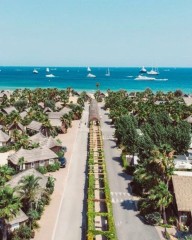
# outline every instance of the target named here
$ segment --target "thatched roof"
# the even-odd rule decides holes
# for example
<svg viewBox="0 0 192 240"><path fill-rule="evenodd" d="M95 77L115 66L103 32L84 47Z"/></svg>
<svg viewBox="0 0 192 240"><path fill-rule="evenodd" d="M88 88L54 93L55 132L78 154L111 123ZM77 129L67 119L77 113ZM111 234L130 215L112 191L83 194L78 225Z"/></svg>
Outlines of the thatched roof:
<svg viewBox="0 0 192 240"><path fill-rule="evenodd" d="M50 149L54 147L61 147L62 146L61 143L60 143L51 136L49 138L43 139L45 140L40 143L42 145L40 146L46 147Z"/></svg>
<svg viewBox="0 0 192 240"><path fill-rule="evenodd" d="M18 186L19 182L22 178L27 176L30 175L34 175L36 177L40 177L39 182L40 187L41 185L41 189L45 189L46 187L47 182L48 178L48 177L42 174L38 171L33 168L26 170L19 173L13 176L11 180L6 183L6 185L8 185L12 188L14 188Z"/></svg>
<svg viewBox="0 0 192 240"><path fill-rule="evenodd" d="M34 143L40 143L46 139L46 137L40 132L38 132L38 133L30 137L29 138L30 141Z"/></svg>
<svg viewBox="0 0 192 240"><path fill-rule="evenodd" d="M27 111L24 111L20 113L21 118L23 119L25 119L23 118L27 116Z"/></svg>
<svg viewBox="0 0 192 240"><path fill-rule="evenodd" d="M98 108L98 104L96 100L94 99L92 99L90 104L89 111L89 122L92 121L97 120L95 121L100 121L99 111Z"/></svg>
<svg viewBox="0 0 192 240"><path fill-rule="evenodd" d="M11 106L9 107L3 108L2 111L3 111L8 114L9 114L14 111L18 112L17 111L17 109L15 107Z"/></svg>
<svg viewBox="0 0 192 240"><path fill-rule="evenodd" d="M49 112L53 112L53 110L51 108L47 107L43 110L44 113Z"/></svg>
<svg viewBox="0 0 192 240"><path fill-rule="evenodd" d="M31 150L27 150L22 148L14 154L11 155L7 158L15 165L17 165L19 160L19 159L23 157L26 164L27 163L36 162L36 161L52 159L58 158L58 156L51 150L46 147L39 147L41 148L36 148Z"/></svg>
<svg viewBox="0 0 192 240"><path fill-rule="evenodd" d="M1 130L0 131L0 142L5 142L9 141L10 138L9 135L8 135Z"/></svg>
<svg viewBox="0 0 192 240"><path fill-rule="evenodd" d="M15 128L16 129L21 129L19 130L24 131L25 130L24 126L20 123L13 123L8 126L8 130Z"/></svg>
<svg viewBox="0 0 192 240"><path fill-rule="evenodd" d="M183 97L183 99L186 105L188 106L192 105L192 98L190 97Z"/></svg>
<svg viewBox="0 0 192 240"><path fill-rule="evenodd" d="M36 131L40 131L41 127L42 127L42 123L38 122L33 120L27 127L27 129L33 130Z"/></svg>
<svg viewBox="0 0 192 240"><path fill-rule="evenodd" d="M173 184L174 192L176 200L177 207L178 211L187 211L191 212L192 208L192 177L188 176L174 176L176 175L172 176L172 180Z"/></svg>
<svg viewBox="0 0 192 240"><path fill-rule="evenodd" d="M56 108L59 109L63 107L63 102L56 102L55 105Z"/></svg>
<svg viewBox="0 0 192 240"><path fill-rule="evenodd" d="M191 124L192 124L192 115L188 117L184 120L186 121Z"/></svg>
<svg viewBox="0 0 192 240"><path fill-rule="evenodd" d="M41 147L46 147L50 149L51 148L57 146L63 146L58 142L51 136L48 138L46 137L41 133L40 132L36 134L29 138L31 142L35 143L39 143Z"/></svg>
<svg viewBox="0 0 192 240"><path fill-rule="evenodd" d="M61 112L48 112L47 114L49 119L60 119L63 115L63 113Z"/></svg>
<svg viewBox="0 0 192 240"><path fill-rule="evenodd" d="M63 114L69 114L69 112L73 111L69 108L67 107L63 107L65 108L62 108L59 112Z"/></svg>
<svg viewBox="0 0 192 240"><path fill-rule="evenodd" d="M11 220L9 222L10 225L14 225L15 224L24 222L28 220L28 216L20 209L16 216Z"/></svg>

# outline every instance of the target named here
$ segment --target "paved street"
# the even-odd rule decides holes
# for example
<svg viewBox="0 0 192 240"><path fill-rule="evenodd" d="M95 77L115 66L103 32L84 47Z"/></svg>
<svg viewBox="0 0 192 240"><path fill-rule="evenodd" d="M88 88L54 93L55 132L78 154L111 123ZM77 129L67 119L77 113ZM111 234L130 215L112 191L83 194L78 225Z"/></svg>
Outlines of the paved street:
<svg viewBox="0 0 192 240"><path fill-rule="evenodd" d="M84 204L84 197L86 197L86 194L84 194L85 182L86 177L85 173L86 169L87 149L88 125L87 126L88 118L88 105L86 105L83 114L80 124L78 132L70 162L69 171L66 181L65 189L63 195L62 204L61 202L58 218L55 225L54 233L51 240L84 240L85 238L85 226L86 214L83 210Z"/></svg>
<svg viewBox="0 0 192 240"><path fill-rule="evenodd" d="M159 240L160 238L155 228L151 226L145 224L139 219L138 214L136 210L135 205L130 189L129 185L131 177L123 172L120 160L120 156L121 152L118 150L114 141L113 134L115 129L110 124L110 120L108 116L107 112L102 109L103 104L100 104L100 109L99 107L101 118L102 130L104 142L105 156L106 161L112 200L113 206L114 216L116 228L117 230L118 240Z"/></svg>

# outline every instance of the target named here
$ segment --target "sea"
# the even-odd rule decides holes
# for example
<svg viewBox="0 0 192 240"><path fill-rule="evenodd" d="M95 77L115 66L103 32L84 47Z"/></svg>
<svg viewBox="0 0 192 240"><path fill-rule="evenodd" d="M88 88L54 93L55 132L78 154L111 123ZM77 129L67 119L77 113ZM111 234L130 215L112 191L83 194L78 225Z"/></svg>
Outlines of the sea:
<svg viewBox="0 0 192 240"><path fill-rule="evenodd" d="M10 90L28 88L32 89L37 88L53 88L64 89L68 87L72 88L79 92L85 90L85 91L94 92L97 88L104 92L109 89L115 91L123 89L129 92L134 91L142 91L149 87L153 92L160 91L166 92L180 89L184 93L192 94L192 68L176 68L168 67L158 68L160 75L154 76L155 80L151 81L147 80L134 80L139 74L140 68L136 67L109 67L110 76L105 76L109 68L103 67L91 67L91 74L93 74L97 77L93 78L86 77L88 73L86 67L49 67L49 72L45 72L47 67L10 67L0 66L0 89L8 89ZM38 72L38 74L32 73L35 68ZM52 77L47 77L46 74L52 74ZM151 68L145 68L150 72Z"/></svg>

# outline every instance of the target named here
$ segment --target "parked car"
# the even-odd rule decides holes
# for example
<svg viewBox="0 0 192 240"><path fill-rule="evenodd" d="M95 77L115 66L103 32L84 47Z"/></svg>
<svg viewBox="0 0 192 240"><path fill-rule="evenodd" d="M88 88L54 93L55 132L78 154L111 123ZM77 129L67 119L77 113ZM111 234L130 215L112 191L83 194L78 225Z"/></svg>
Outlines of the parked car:
<svg viewBox="0 0 192 240"><path fill-rule="evenodd" d="M62 158L59 158L60 163L60 167L63 168L67 167L66 166L66 164L67 162L65 157L60 157Z"/></svg>

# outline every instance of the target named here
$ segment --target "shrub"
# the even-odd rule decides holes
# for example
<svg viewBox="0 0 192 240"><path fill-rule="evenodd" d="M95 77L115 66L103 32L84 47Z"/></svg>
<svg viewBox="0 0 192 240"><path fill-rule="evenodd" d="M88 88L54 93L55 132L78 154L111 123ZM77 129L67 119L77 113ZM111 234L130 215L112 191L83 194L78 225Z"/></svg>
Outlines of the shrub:
<svg viewBox="0 0 192 240"><path fill-rule="evenodd" d="M40 166L36 169L42 174L46 174L48 172L47 168L43 166Z"/></svg>
<svg viewBox="0 0 192 240"><path fill-rule="evenodd" d="M12 150L14 148L11 146L3 146L1 147L0 148L0 153L2 153Z"/></svg>
<svg viewBox="0 0 192 240"><path fill-rule="evenodd" d="M55 162L55 163L47 166L47 171L50 172L54 172L60 169L60 163L59 162Z"/></svg>
<svg viewBox="0 0 192 240"><path fill-rule="evenodd" d="M152 225L155 225L160 223L161 219L161 214L158 212L152 212L154 213L150 213L146 215L145 214L145 218L146 222Z"/></svg>
<svg viewBox="0 0 192 240"><path fill-rule="evenodd" d="M14 230L12 240L17 240L21 239L30 240L32 233L31 228L26 225L21 225L18 229Z"/></svg>

